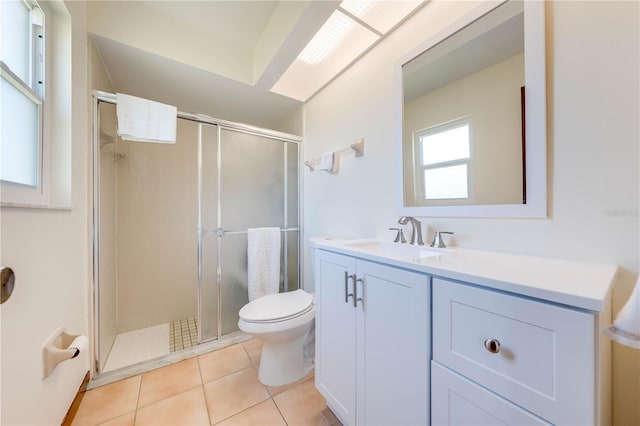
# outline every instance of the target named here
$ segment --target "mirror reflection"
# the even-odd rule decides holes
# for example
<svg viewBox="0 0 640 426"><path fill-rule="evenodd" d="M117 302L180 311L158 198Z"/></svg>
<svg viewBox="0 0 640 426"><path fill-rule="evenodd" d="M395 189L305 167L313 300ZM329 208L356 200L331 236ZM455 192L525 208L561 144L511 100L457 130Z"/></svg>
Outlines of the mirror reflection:
<svg viewBox="0 0 640 426"><path fill-rule="evenodd" d="M409 207L424 206L515 204L526 204L525 160L524 61L524 15L522 2L507 2L405 64L402 69L403 83L403 135L404 205Z"/></svg>

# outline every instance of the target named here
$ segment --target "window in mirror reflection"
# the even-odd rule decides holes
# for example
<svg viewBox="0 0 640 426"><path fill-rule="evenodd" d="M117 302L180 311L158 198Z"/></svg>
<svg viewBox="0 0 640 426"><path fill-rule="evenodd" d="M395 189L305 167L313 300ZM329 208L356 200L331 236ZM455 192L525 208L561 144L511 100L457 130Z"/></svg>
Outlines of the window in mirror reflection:
<svg viewBox="0 0 640 426"><path fill-rule="evenodd" d="M470 130L471 122L469 116L415 132L414 136L415 152L419 153L414 157L419 160L415 167L423 172L414 174L420 180L414 184L420 189L421 199L426 200L440 200L467 199L469 195L468 171L471 159L470 153L471 151Z"/></svg>

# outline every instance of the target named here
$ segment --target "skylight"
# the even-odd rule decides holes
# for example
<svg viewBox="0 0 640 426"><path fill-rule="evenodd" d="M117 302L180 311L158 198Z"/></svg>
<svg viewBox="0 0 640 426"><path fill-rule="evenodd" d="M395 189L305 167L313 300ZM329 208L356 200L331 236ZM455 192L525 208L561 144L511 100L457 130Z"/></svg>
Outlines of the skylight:
<svg viewBox="0 0 640 426"><path fill-rule="evenodd" d="M350 13L359 18L362 18L369 9L374 5L374 1L364 0L345 0L340 4L340 8L345 10Z"/></svg>
<svg viewBox="0 0 640 426"><path fill-rule="evenodd" d="M271 91L302 101L307 100L367 51L404 19L422 4L424 0L398 1L344 0L329 18L271 89Z"/></svg>
<svg viewBox="0 0 640 426"><path fill-rule="evenodd" d="M345 15L336 11L330 17L304 49L297 58L308 65L315 65L323 61L330 54L349 32L356 23Z"/></svg>

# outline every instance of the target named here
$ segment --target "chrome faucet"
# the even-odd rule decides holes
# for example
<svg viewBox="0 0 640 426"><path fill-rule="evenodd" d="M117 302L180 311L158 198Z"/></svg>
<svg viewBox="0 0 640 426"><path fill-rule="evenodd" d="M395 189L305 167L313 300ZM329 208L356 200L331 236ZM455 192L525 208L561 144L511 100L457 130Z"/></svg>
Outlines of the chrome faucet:
<svg viewBox="0 0 640 426"><path fill-rule="evenodd" d="M436 231L434 235L434 237L433 241L430 245L431 247L438 248L445 248L447 247L444 242L442 238L442 234L447 234L451 235L455 233L452 232L440 231Z"/></svg>
<svg viewBox="0 0 640 426"><path fill-rule="evenodd" d="M407 242L403 233L403 229L401 228L389 228L389 230L392 230L397 231L396 238L395 236L394 242L399 242L402 244L406 243Z"/></svg>
<svg viewBox="0 0 640 426"><path fill-rule="evenodd" d="M404 225L410 222L412 226L412 232L410 242L410 244L415 245L425 245L422 237L421 226L421 222L414 218L409 216L401 216L398 221L399 224Z"/></svg>

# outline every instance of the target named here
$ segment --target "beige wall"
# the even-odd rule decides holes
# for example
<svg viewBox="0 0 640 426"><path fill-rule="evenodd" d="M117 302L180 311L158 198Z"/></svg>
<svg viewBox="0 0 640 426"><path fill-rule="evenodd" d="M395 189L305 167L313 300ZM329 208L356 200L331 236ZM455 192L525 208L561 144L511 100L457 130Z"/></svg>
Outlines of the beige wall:
<svg viewBox="0 0 640 426"><path fill-rule="evenodd" d="M614 290L614 313L618 311L630 292L640 268L638 204L639 182L639 45L639 2L558 2L547 2L547 77L549 176L549 218L541 220L423 218L431 237L434 229L455 231L453 245L502 251L618 264L621 268L620 279ZM313 158L326 151L340 149L361 137L365 137L366 149L364 158L343 157L338 175L305 171L305 236L328 235L346 237L378 236L390 240L393 235L387 228L396 224L401 209L396 204L398 190L393 162L396 130L395 66L400 58L472 6L472 2L431 2L424 8L305 105L305 159ZM614 369L613 402L615 424L640 424L640 352L614 344L613 365ZM305 258L305 288L312 288L310 253L307 248Z"/></svg>
<svg viewBox="0 0 640 426"><path fill-rule="evenodd" d="M12 297L1 306L1 420L2 425L49 425L61 423L89 367L89 353L82 353L78 358L61 363L48 379L43 379L42 347L59 327L72 334L89 334L89 229L88 168L89 126L86 57L87 53L85 13L85 3L70 2L65 4L69 14L57 12L62 20L47 19L51 26L55 22L71 22L68 34L70 44L56 60L63 61L72 85L72 93L58 93L57 98L62 104L71 106L71 116L57 116L71 125L69 136L71 151L67 151L71 163L62 161L71 177L69 202L72 208L64 210L7 208L0 209L1 239L1 264L12 267L16 274L16 286ZM49 5L58 9L65 8L62 3ZM63 131L55 137L65 137Z"/></svg>

